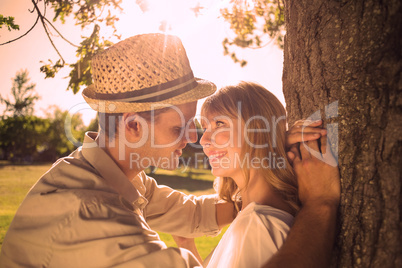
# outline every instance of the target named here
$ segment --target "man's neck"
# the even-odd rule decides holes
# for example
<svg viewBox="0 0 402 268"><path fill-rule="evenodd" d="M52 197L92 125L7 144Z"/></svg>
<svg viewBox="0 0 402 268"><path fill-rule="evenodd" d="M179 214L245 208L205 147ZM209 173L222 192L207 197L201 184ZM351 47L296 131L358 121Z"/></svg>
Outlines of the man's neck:
<svg viewBox="0 0 402 268"><path fill-rule="evenodd" d="M129 150L131 149L124 146L124 150L123 154L119 151L123 148L120 148L118 138L110 139L100 132L95 140L100 148L104 150L113 160L124 173L128 179L132 179L144 170L137 168L134 166L130 166L130 155Z"/></svg>

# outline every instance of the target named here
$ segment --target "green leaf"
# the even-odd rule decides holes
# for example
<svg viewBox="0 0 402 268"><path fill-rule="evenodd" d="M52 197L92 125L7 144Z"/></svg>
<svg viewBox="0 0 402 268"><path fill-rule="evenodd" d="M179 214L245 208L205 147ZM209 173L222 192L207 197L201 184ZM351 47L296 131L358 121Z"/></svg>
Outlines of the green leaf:
<svg viewBox="0 0 402 268"><path fill-rule="evenodd" d="M100 39L99 32L100 28L99 25L95 25L91 36L87 37L83 37L83 40L77 50L77 57L80 59L75 63L69 65L72 69L69 75L70 79L68 89L72 89L73 93L75 94L80 91L81 86L88 86L92 84L92 75L91 68L90 64L93 56L97 53L114 44L107 40Z"/></svg>
<svg viewBox="0 0 402 268"><path fill-rule="evenodd" d="M272 39L273 39L278 46L283 49L283 33L285 28L283 8L284 9L283 1L279 0L252 0L254 5L249 5L247 1L230 1L230 7L227 7L220 10L222 17L230 24L230 28L235 36L231 38L232 42L227 38L222 42L224 49L224 55L230 55L235 63L239 63L242 67L246 65L247 61L238 59L235 54L230 52L230 46L236 46L242 48L247 48L251 47L255 48L262 47Z"/></svg>
<svg viewBox="0 0 402 268"><path fill-rule="evenodd" d="M0 14L0 29L5 25L8 29L9 31L16 30L20 30L19 25L15 24L14 19L15 18L11 16L5 17L4 16Z"/></svg>

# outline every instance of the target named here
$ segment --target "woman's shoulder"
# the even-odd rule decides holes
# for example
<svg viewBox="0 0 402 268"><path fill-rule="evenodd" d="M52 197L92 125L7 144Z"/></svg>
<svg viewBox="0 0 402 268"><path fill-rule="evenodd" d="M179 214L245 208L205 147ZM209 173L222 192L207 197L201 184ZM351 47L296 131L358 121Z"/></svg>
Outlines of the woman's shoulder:
<svg viewBox="0 0 402 268"><path fill-rule="evenodd" d="M269 206L265 206L254 203L251 203L241 211L225 233L216 250L211 260L213 264L219 263L219 265L211 265L211 267L259 267L269 259L278 250L285 240L290 227L287 223L294 218L288 213ZM229 265L223 265L226 261Z"/></svg>
<svg viewBox="0 0 402 268"><path fill-rule="evenodd" d="M275 208L271 206L263 205L252 202L242 211L245 217L254 219L261 222L266 228L270 228L275 227L288 232L293 223L294 219L292 215L285 211Z"/></svg>
<svg viewBox="0 0 402 268"><path fill-rule="evenodd" d="M251 203L249 208L244 210L247 214L245 213L244 217L249 219L250 225L248 229L253 231L251 232L257 233L260 238L257 237L256 239L262 239L264 244L265 244L265 248L270 248L275 251L282 245L286 238L294 219L292 215L282 210L269 206Z"/></svg>

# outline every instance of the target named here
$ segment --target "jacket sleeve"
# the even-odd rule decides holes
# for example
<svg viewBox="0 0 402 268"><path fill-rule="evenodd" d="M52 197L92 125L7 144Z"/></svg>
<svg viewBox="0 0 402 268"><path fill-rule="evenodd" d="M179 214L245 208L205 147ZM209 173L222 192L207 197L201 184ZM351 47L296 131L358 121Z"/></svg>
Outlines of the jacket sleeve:
<svg viewBox="0 0 402 268"><path fill-rule="evenodd" d="M152 229L166 233L188 237L196 237L204 235L208 235L212 236L216 235L220 232L216 219L216 209L215 207L216 195L206 195L198 197L191 195L186 195L183 193L162 185L158 185L154 179L144 175L143 180L146 190L145 197L149 202L144 211L144 215L148 224Z"/></svg>
<svg viewBox="0 0 402 268"><path fill-rule="evenodd" d="M158 234L149 228L141 213L135 213L126 208L115 194L111 193L95 194L91 197L91 191L70 193L70 192L57 191L47 195L31 195L21 206L8 232L2 248L0 260L0 267L145 267L178 267L182 268L199 267L200 265L193 255L185 249L169 248L159 238ZM76 197L78 195L85 195L85 200Z"/></svg>

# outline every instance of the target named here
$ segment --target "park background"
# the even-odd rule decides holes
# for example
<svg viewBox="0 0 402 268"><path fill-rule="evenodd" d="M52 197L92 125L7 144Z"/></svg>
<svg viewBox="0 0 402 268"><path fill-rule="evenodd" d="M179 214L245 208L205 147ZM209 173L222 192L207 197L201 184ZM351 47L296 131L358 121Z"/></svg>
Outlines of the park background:
<svg viewBox="0 0 402 268"><path fill-rule="evenodd" d="M319 115L327 129L331 147L337 156L341 178L341 195L337 224L337 237L332 253L331 267L402 267L402 182L402 82L402 2L398 0L359 0L353 1L297 0L263 0L193 1L123 0L123 10L127 15L118 15L120 20L115 23L124 38L138 33L159 30L178 35L184 41L195 75L213 81L220 87L235 80L251 80L259 82L273 92L283 101L280 83L281 75L287 106L287 119L290 124L302 118ZM53 157L65 153L56 149L67 145L59 128L69 111L76 124L76 135L82 135L94 116L83 102L81 97L65 91L67 81L60 78L68 75L68 70L62 69L54 79L43 79L37 68L44 64L47 75L53 76L53 67L58 69L58 59L42 28L37 26L30 34L10 45L0 46L2 87L0 93L10 99L10 79L19 70L25 68L29 71L33 82L37 83L36 91L42 98L35 107L34 115L22 117L3 117L0 136L2 144L10 141L14 160L28 163L36 157L25 157L28 151L17 147L24 142L29 150L45 152L42 156ZM68 64L76 63L75 49L65 44L48 24L52 23L74 44L80 43L80 35L89 36L90 31L82 31L67 17L65 26L59 23L71 3L78 3L84 12L76 20L93 28L93 22L86 16L93 6L100 3L98 11L104 7L104 3L117 3L121 0L45 0L57 7L62 7L58 22L46 22L52 38ZM9 1L0 1L0 25L5 25L0 32L2 42L19 35L19 31L6 29L16 28L10 16L14 15L22 33L31 26L36 17L26 11L38 5L42 8L43 0ZM235 46L246 47L257 45L260 49L236 49L236 56L249 62L244 68L232 63L232 58L223 56L222 43L228 44L223 37L227 37ZM75 67L74 81L89 85L89 69L84 56ZM13 181L18 181L26 167L6 164L0 174L5 174L6 168L24 167L12 171L19 176ZM227 5L235 7L230 14L220 15L220 10ZM48 137L38 149L32 140ZM10 186L0 185L2 193L12 193ZM253 30L256 25L263 27L263 33ZM275 47L275 42L284 47L284 53ZM193 177L200 173L193 170L186 176ZM95 42L95 47L103 48L102 42ZM311 257L311 267L318 264ZM283 33L286 19L286 41ZM193 186L193 180L182 180L179 184L190 181ZM273 42L265 39L274 35ZM53 14L47 9L50 21ZM91 55L89 48L83 55ZM302 251L308 251L311 247L303 247ZM48 107L57 104L59 109ZM223 24L222 16L228 23ZM1 204L4 212L7 207ZM106 19L103 24L111 21Z"/></svg>
<svg viewBox="0 0 402 268"><path fill-rule="evenodd" d="M0 247L13 215L29 189L43 173L51 167L51 163L59 157L67 155L76 148L64 135L64 121L67 115L74 119L75 124L74 137L81 141L85 131L96 129L96 113L90 109L81 95L81 91L76 94L67 89L69 68L64 68L54 78L46 79L39 69L48 59L57 59L57 54L51 45L40 23L28 35L12 43L0 46L0 77L1 81L0 92L1 97L13 101L11 90L15 76L26 70L30 80L24 85L35 84L33 95L39 96L32 106L33 117L27 121L12 122L13 127L1 127L0 176ZM150 1L151 6L148 12L143 12L135 1L122 1L123 14L118 14L119 18L116 26L122 35L122 39L138 34L152 32L161 32L161 21L167 21L165 32L179 36L186 49L194 74L199 77L212 81L219 87L235 83L241 80L258 82L275 94L285 106L281 83L283 60L282 50L271 41L262 49L236 49L237 57L247 59L247 65L243 67L224 54L222 41L231 34L230 25L222 19L220 10L228 5L229 1L203 1L200 13L196 14L190 10L198 5L198 1ZM194 167L170 172L157 170L153 175L159 182L190 194L200 195L214 193L212 186L213 177L208 169ZM8 31L7 27L0 28L0 44L13 39L27 31L33 24L37 15L28 11L33 9L32 1L14 0L2 0L0 4L0 14L15 17L15 23L20 26L20 31ZM72 43L79 44L81 35L87 36L91 32L74 25L73 19L66 17L66 23L54 22L57 29ZM66 43L53 31L54 42L67 62L75 62L76 48ZM218 242L222 234L215 238L200 238L195 241L203 259ZM0 114L5 116L2 120L13 115L6 111L5 103L0 103ZM175 245L170 236L162 233L161 237L170 247ZM46 17L52 19L54 14L48 8ZM187 157L191 157L192 149L187 151ZM197 114L202 103L198 104Z"/></svg>

